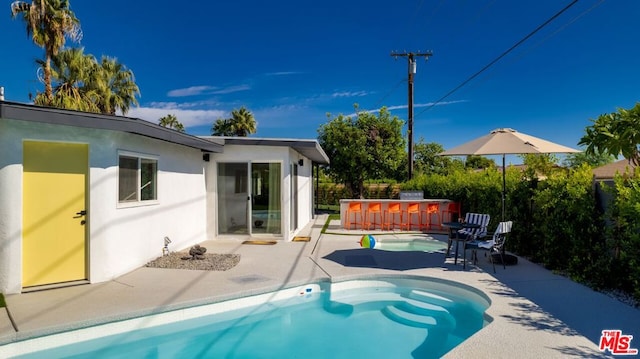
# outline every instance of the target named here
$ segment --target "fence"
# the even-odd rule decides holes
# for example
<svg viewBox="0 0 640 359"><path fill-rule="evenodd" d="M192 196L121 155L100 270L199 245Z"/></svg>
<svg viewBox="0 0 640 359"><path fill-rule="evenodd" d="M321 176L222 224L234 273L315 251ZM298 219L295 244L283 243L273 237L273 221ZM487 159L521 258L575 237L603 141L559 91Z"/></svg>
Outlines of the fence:
<svg viewBox="0 0 640 359"><path fill-rule="evenodd" d="M318 204L323 205L339 205L339 199L352 199L352 194L344 185L329 183L320 183L318 190ZM365 186L363 197L367 199L398 199L400 194L400 185L396 184L370 184Z"/></svg>

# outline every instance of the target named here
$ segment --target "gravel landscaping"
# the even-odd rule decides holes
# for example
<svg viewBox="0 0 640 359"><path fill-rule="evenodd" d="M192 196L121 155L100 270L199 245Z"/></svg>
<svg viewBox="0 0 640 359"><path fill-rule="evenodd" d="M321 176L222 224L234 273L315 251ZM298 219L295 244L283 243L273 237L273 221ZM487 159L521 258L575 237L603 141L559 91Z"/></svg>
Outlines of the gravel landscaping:
<svg viewBox="0 0 640 359"><path fill-rule="evenodd" d="M192 257L186 252L174 252L156 259L146 264L146 267L158 268L175 269L200 270L219 271L226 271L236 266L240 260L240 254L220 254L206 253L201 256L204 259L191 259Z"/></svg>

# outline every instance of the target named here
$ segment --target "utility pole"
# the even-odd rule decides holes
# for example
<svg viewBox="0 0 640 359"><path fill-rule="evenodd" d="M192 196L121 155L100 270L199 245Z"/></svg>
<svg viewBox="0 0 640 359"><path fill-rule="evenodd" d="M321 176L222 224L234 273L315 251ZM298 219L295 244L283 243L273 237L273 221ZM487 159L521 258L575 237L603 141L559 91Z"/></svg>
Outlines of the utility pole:
<svg viewBox="0 0 640 359"><path fill-rule="evenodd" d="M432 54L431 50L423 53L421 52L415 53L411 52L407 53L407 52L400 53L392 52L391 54L394 58L401 57L407 57L408 61L408 128L407 132L408 138L408 180L412 179L413 173L414 158L413 137L413 90L414 76L416 72L416 66L415 57L424 57L426 61Z"/></svg>

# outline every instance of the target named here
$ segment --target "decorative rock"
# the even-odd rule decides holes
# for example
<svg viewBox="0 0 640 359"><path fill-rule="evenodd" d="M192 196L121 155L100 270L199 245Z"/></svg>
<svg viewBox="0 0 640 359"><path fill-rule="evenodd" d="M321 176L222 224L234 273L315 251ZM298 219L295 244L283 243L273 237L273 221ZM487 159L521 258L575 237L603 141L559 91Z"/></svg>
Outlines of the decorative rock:
<svg viewBox="0 0 640 359"><path fill-rule="evenodd" d="M207 250L205 247L201 247L200 245L196 244L196 245L192 247L189 251L192 260L198 259L199 260L203 260L204 258L204 254L205 254Z"/></svg>

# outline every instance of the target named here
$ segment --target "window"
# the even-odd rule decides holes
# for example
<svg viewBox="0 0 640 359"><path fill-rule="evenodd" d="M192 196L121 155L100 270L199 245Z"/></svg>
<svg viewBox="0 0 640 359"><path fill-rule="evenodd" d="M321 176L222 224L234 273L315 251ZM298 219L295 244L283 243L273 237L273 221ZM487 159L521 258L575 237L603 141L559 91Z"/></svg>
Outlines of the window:
<svg viewBox="0 0 640 359"><path fill-rule="evenodd" d="M119 203L132 203L157 200L157 159L140 157L133 155L121 155L119 157Z"/></svg>

